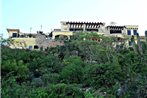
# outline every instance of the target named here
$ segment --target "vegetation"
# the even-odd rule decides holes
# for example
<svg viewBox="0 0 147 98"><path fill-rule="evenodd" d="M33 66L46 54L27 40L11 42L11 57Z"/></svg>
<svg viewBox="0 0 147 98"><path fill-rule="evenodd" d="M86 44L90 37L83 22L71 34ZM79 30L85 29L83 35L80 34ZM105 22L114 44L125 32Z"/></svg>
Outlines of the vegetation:
<svg viewBox="0 0 147 98"><path fill-rule="evenodd" d="M2 88L1 92L2 98L147 98L147 42L140 42L137 44L133 43L133 48L126 48L123 44L113 47L113 43L117 44L117 40L114 38L105 37L94 33L86 34L88 33L79 33L78 35L74 35L69 41L65 40L65 45L59 47L49 48L44 51L33 51L21 49L11 49L5 46L2 46L2 52L1 50L2 58L1 70L2 80ZM136 40L140 41L138 35ZM131 41L134 41L133 36Z"/></svg>

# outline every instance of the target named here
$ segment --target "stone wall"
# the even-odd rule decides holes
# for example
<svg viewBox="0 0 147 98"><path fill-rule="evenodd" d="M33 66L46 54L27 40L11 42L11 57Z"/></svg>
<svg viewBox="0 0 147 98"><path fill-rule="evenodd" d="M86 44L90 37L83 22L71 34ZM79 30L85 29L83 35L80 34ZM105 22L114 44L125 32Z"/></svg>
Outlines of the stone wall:
<svg viewBox="0 0 147 98"><path fill-rule="evenodd" d="M46 49L48 47L53 47L60 46L64 45L64 42L55 41L51 39L49 39L46 37L47 36L38 32L36 36L36 43L40 49L41 48Z"/></svg>

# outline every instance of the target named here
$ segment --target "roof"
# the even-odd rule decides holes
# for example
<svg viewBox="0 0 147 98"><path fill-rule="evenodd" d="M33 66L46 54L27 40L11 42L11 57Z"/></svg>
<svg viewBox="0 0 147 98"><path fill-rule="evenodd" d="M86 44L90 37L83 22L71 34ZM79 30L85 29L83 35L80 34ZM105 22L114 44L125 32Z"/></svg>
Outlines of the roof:
<svg viewBox="0 0 147 98"><path fill-rule="evenodd" d="M9 29L8 27L7 31L9 32L10 31L16 31L20 32L20 30L18 29Z"/></svg>
<svg viewBox="0 0 147 98"><path fill-rule="evenodd" d="M128 29L138 29L138 25L126 25L124 26Z"/></svg>
<svg viewBox="0 0 147 98"><path fill-rule="evenodd" d="M105 23L103 22L81 22L69 21L61 21L61 23L70 24L92 24L101 25L105 25Z"/></svg>
<svg viewBox="0 0 147 98"><path fill-rule="evenodd" d="M54 29L54 31L61 31L61 29Z"/></svg>
<svg viewBox="0 0 147 98"><path fill-rule="evenodd" d="M25 35L23 34L27 35L31 34L32 35L37 35L37 33L22 33L22 32L19 34Z"/></svg>

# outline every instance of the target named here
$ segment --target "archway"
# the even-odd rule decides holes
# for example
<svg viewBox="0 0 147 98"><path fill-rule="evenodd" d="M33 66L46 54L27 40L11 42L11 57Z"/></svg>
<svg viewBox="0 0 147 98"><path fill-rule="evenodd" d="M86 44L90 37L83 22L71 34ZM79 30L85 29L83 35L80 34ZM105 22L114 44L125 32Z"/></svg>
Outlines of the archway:
<svg viewBox="0 0 147 98"><path fill-rule="evenodd" d="M66 35L56 35L55 38L55 40L68 40L70 38Z"/></svg>

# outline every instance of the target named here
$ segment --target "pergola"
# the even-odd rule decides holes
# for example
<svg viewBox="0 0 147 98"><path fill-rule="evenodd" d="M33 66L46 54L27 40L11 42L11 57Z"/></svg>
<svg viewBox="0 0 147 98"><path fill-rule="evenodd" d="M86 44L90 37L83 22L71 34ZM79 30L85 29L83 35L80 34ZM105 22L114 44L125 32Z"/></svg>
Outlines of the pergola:
<svg viewBox="0 0 147 98"><path fill-rule="evenodd" d="M98 33L98 30L100 27L105 25L105 23L99 22L66 22L66 26L67 24L69 26L69 30L72 31L97 31Z"/></svg>

